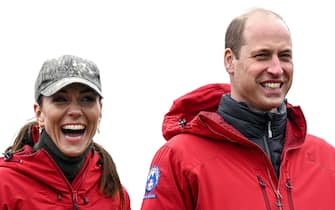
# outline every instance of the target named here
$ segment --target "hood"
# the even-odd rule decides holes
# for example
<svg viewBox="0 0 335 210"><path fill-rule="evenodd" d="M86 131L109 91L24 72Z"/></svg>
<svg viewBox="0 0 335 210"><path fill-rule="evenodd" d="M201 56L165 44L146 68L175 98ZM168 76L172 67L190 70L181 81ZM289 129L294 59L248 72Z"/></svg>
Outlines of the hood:
<svg viewBox="0 0 335 210"><path fill-rule="evenodd" d="M222 95L225 94L230 93L230 85L222 83L214 83L212 84L204 85L180 97L174 101L168 113L165 113L162 128L163 136L168 141L174 136L181 133L190 133L195 135L204 136L217 140L228 139L242 143L248 144L251 142L234 128L224 121L217 111ZM286 144L292 147L300 146L304 141L306 134L306 122L303 114L299 106L293 106L287 102L286 106L288 115L287 115L286 138Z"/></svg>
<svg viewBox="0 0 335 210"><path fill-rule="evenodd" d="M166 113L164 117L162 129L164 138L168 140L177 134L186 132L186 128L191 128L191 122L199 113L203 111L208 112L216 112L221 99L222 95L230 92L230 85L226 84L212 83L214 84L209 84L196 89L180 97L174 101L168 113Z"/></svg>

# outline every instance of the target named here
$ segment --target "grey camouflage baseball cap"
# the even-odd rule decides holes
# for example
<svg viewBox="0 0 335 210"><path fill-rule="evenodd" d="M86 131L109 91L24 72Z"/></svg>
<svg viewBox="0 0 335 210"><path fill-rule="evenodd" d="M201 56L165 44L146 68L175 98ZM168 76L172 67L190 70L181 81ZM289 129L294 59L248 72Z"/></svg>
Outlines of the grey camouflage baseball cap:
<svg viewBox="0 0 335 210"><path fill-rule="evenodd" d="M40 95L49 96L53 95L61 89L70 84L75 83L80 83L86 85L91 88L95 91L102 97L101 84L100 79L100 75L99 70L95 63L91 61L74 56L70 55L64 55L57 59L51 59L44 62L42 68L41 68L35 83L35 100L37 101Z"/></svg>

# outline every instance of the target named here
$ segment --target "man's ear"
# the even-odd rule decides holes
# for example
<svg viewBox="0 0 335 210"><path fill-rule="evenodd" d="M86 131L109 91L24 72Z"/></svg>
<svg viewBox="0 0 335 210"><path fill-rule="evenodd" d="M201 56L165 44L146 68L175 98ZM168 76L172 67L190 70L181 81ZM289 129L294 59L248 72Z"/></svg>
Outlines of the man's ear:
<svg viewBox="0 0 335 210"><path fill-rule="evenodd" d="M231 48L226 48L224 52L224 63L226 70L230 75L234 73L234 62L236 58L235 57L233 52Z"/></svg>
<svg viewBox="0 0 335 210"><path fill-rule="evenodd" d="M35 116L40 127L44 127L44 116L42 112L41 107L38 103L34 103L34 108Z"/></svg>

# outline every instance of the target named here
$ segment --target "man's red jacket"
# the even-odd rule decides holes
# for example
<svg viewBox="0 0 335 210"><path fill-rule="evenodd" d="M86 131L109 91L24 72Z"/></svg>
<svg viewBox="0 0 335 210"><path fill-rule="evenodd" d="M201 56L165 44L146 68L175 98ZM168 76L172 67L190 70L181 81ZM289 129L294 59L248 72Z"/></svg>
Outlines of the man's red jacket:
<svg viewBox="0 0 335 210"><path fill-rule="evenodd" d="M146 189L141 210L271 210L335 210L335 151L333 147L318 137L306 134L306 123L301 108L287 104L287 120L285 141L281 157L280 177L278 178L269 158L260 147L245 137L216 113L222 94L230 91L229 85L221 84L211 84L199 88L175 100L170 110L165 116L163 124L163 134L167 141L154 156L147 182Z"/></svg>

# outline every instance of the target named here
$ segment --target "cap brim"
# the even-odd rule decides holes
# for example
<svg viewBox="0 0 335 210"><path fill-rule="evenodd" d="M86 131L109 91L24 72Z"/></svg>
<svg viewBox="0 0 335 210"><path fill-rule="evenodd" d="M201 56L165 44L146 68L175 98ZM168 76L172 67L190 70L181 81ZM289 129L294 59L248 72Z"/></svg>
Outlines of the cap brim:
<svg viewBox="0 0 335 210"><path fill-rule="evenodd" d="M56 82L50 85L39 93L45 96L50 96L54 94L63 88L71 84L75 83L79 83L87 86L91 88L95 91L102 97L102 93L96 85L89 81L82 78L74 77L70 77L72 78L66 78L59 80Z"/></svg>

